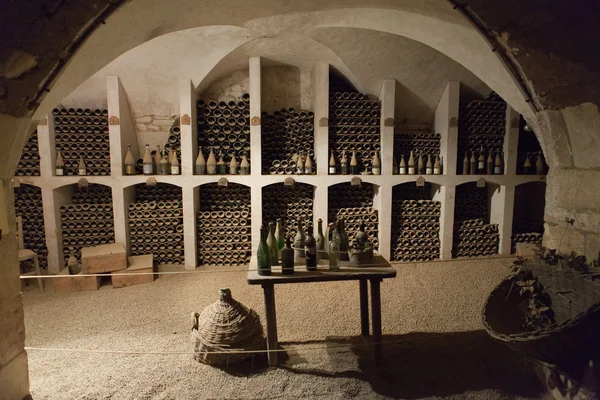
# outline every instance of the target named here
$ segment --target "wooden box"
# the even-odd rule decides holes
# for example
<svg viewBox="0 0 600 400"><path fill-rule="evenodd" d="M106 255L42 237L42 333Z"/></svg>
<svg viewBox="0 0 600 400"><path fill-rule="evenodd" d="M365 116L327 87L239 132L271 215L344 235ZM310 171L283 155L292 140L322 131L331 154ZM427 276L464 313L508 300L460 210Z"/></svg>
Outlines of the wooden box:
<svg viewBox="0 0 600 400"><path fill-rule="evenodd" d="M535 250L536 250L540 247L536 244L526 243L516 243L516 255L518 256L525 257L529 257L533 258L535 254Z"/></svg>
<svg viewBox="0 0 600 400"><path fill-rule="evenodd" d="M114 243L92 247L81 248L82 269L85 274L94 274L117 271L123 270L127 268L127 262L126 251L123 245L119 243Z"/></svg>
<svg viewBox="0 0 600 400"><path fill-rule="evenodd" d="M64 277L53 279L55 288L55 292L70 292L77 291L98 290L101 285L101 281L102 277L90 276L92 277L78 276L84 274L81 272L77 275L69 275L68 268L65 268L59 272L59 275Z"/></svg>
<svg viewBox="0 0 600 400"><path fill-rule="evenodd" d="M154 272L153 259L153 254L148 255L134 256L128 258L130 266L126 269L121 271L112 272L111 275L112 287L117 288L146 283L154 281L156 275L150 274ZM138 273L145 273L140 275L129 275L132 274L136 274Z"/></svg>

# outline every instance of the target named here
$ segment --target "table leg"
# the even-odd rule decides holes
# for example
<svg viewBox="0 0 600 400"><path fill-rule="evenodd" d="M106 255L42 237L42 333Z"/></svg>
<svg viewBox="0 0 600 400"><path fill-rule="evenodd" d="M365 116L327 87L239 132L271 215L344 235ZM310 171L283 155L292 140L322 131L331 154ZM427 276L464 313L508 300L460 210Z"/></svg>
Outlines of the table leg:
<svg viewBox="0 0 600 400"><path fill-rule="evenodd" d="M274 291L274 284L263 284L262 286L264 294L267 334L267 350L277 350L278 346L275 304ZM268 360L269 366L274 366L278 364L278 352L268 352Z"/></svg>
<svg viewBox="0 0 600 400"><path fill-rule="evenodd" d="M361 336L369 336L369 322L368 291L368 283L366 279L359 279L360 291L360 304L361 326Z"/></svg>
<svg viewBox="0 0 600 400"><path fill-rule="evenodd" d="M371 287L371 298L372 306L371 304L372 317L373 331L374 351L374 356L376 365L381 363L382 355L382 346L380 343L382 339L381 316L380 284L381 280L375 279L370 279Z"/></svg>

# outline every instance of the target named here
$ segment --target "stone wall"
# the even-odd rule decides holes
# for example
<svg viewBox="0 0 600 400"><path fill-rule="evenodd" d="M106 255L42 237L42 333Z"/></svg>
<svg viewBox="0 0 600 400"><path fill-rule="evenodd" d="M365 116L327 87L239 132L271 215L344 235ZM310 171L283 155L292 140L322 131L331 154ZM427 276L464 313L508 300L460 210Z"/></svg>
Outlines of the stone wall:
<svg viewBox="0 0 600 400"><path fill-rule="evenodd" d="M200 98L207 100L212 99L218 101L236 101L245 93L249 93L249 75L248 70L239 70L241 71L236 71L230 75L219 79L211 83L209 87L201 93L199 94Z"/></svg>

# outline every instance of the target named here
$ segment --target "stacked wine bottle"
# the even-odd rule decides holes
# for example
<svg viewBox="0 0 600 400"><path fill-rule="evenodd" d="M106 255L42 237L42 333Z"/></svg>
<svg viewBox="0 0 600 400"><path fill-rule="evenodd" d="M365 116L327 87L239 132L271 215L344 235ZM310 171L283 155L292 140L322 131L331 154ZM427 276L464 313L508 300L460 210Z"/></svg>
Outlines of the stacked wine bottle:
<svg viewBox="0 0 600 400"><path fill-rule="evenodd" d="M234 156L238 164L244 155L249 161L250 153L250 115L249 104L250 98L249 93L245 93L236 101L198 100L197 104L198 144L204 153L208 153L211 149L217 159L228 165Z"/></svg>
<svg viewBox="0 0 600 400"><path fill-rule="evenodd" d="M70 204L60 206L63 253L63 257L66 264L72 249L76 258L81 262L81 248L111 243L115 243L112 198L111 187L97 184L90 184L86 187L78 188L72 196Z"/></svg>
<svg viewBox="0 0 600 400"><path fill-rule="evenodd" d="M34 251L38 256L39 263L41 268L46 268L47 264L48 252L46 246L45 233L41 189L35 186L22 184L14 189L14 197L15 215L22 218L23 241L25 248Z"/></svg>
<svg viewBox="0 0 600 400"><path fill-rule="evenodd" d="M300 217L304 228L312 226L313 214L313 207L314 187L307 184L297 183L291 186L287 186L282 183L267 186L263 188L263 196L262 207L264 225L267 226L268 222L280 219L284 222L285 230L285 237L294 237L297 229L296 217Z"/></svg>
<svg viewBox="0 0 600 400"><path fill-rule="evenodd" d="M219 186L215 183L207 184L201 186L200 206L197 217L198 264L217 265L243 265L249 262L251 254L251 205L250 188L239 184L230 184L226 186Z"/></svg>
<svg viewBox="0 0 600 400"><path fill-rule="evenodd" d="M475 100L459 103L458 155L457 174L502 174L504 169L502 158L506 121L506 102L493 92L483 100ZM490 159L493 160L493 167L491 171L486 167ZM475 170L470 166L475 164ZM483 167L480 161L484 162Z"/></svg>
<svg viewBox="0 0 600 400"><path fill-rule="evenodd" d="M532 221L522 220L513 223L513 228L511 240L511 250L513 254L516 252L516 243L524 243L535 244L541 247L542 243L544 229L543 222L537 223Z"/></svg>
<svg viewBox="0 0 600 400"><path fill-rule="evenodd" d="M358 162L359 171L371 171L372 162L377 152L381 149L380 140L380 126L381 104L379 100L369 100L361 93L354 91L330 91L329 100L329 151L334 153L335 160L341 163L345 156L348 160L355 153ZM341 164L336 169L342 171Z"/></svg>
<svg viewBox="0 0 600 400"><path fill-rule="evenodd" d="M110 161L110 153L108 123L108 110L75 109L54 109L53 110L54 119L55 147L57 152L59 152L64 163L64 175L80 175L80 165L82 159L84 163L86 175L99 175L106 176L111 174Z"/></svg>
<svg viewBox="0 0 600 400"><path fill-rule="evenodd" d="M178 159L179 163L181 163L181 141L180 128L179 123L170 128L170 134L168 139L168 143L164 144L164 150L169 151L174 150Z"/></svg>
<svg viewBox="0 0 600 400"><path fill-rule="evenodd" d="M440 158L440 146L441 134L418 131L405 131L394 134L394 166L393 170L394 174L402 173L407 175L408 171L407 167L410 157L411 152L417 160L421 157L423 165L423 171L420 172L415 169L415 173L429 174L442 174L441 165L442 161ZM400 165L404 165L404 169L400 171ZM434 173L434 165L438 166ZM428 170L426 166L430 166Z"/></svg>
<svg viewBox="0 0 600 400"><path fill-rule="evenodd" d="M314 115L312 111L295 111L293 106L270 114L263 112L262 117L261 139L262 151L263 174L279 175L304 174L312 174L315 169L314 162ZM301 161L297 162L299 156Z"/></svg>
<svg viewBox="0 0 600 400"><path fill-rule="evenodd" d="M38 145L38 137L37 130L32 133L23 149L22 153L15 172L15 176L40 176L40 161Z"/></svg>
<svg viewBox="0 0 600 400"><path fill-rule="evenodd" d="M441 212L441 203L430 199L431 187L428 183L423 187L416 187L413 183L394 186L393 190L392 211L392 231L391 236L392 242L392 260L407 262L436 260L440 258L439 220Z"/></svg>
<svg viewBox="0 0 600 400"><path fill-rule="evenodd" d="M489 224L487 197L485 188L478 188L475 183L468 183L456 187L455 208L455 216L453 240L453 257L473 257L487 255L497 254L498 250L499 236L497 224Z"/></svg>
<svg viewBox="0 0 600 400"><path fill-rule="evenodd" d="M361 221L365 222L365 231L369 240L375 249L378 249L378 216L377 212L373 207L373 185L364 183L359 186L353 186L349 183L341 183L333 186L329 188L328 197L328 219L329 223L335 222L340 218L344 220L345 228L350 244L354 244L354 240L356 235L359 230Z"/></svg>
<svg viewBox="0 0 600 400"><path fill-rule="evenodd" d="M130 239L130 247L131 255L143 255L152 253L156 264L184 264L183 219L182 196L180 187L163 183L159 183L152 187L141 184L135 185L136 197L136 202L128 204L128 223Z"/></svg>
<svg viewBox="0 0 600 400"><path fill-rule="evenodd" d="M517 160L517 174L537 174L542 175L547 172L547 166L544 160L542 149L533 131L529 128L526 129L527 124L526 123L521 115L520 121Z"/></svg>

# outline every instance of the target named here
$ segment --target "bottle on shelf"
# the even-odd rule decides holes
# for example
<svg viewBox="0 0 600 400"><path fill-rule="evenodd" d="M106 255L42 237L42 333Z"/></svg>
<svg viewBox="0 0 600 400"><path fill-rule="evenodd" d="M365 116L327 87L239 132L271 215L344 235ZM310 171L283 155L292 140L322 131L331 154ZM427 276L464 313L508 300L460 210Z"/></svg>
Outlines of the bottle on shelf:
<svg viewBox="0 0 600 400"><path fill-rule="evenodd" d="M494 174L494 158L492 158L492 151L489 151L488 157L486 161L486 171L487 175L490 175Z"/></svg>
<svg viewBox="0 0 600 400"><path fill-rule="evenodd" d="M329 270L335 272L339 271L340 240L341 238L334 224L332 224L332 238L329 244L328 252L329 264Z"/></svg>
<svg viewBox="0 0 600 400"><path fill-rule="evenodd" d="M268 246L271 259L271 266L278 265L278 247L274 232L275 228L273 223L269 221L268 226L268 234L266 242Z"/></svg>
<svg viewBox="0 0 600 400"><path fill-rule="evenodd" d="M162 160L162 153L160 149L160 145L156 145L156 150L154 155L155 173L158 174L158 167L160 163Z"/></svg>
<svg viewBox="0 0 600 400"><path fill-rule="evenodd" d="M236 175L238 166L237 161L235 156L234 154L231 158L231 160L229 166L229 173L232 175Z"/></svg>
<svg viewBox="0 0 600 400"><path fill-rule="evenodd" d="M336 163L333 150L332 149L329 163L329 174L331 175L335 175L336 173Z"/></svg>
<svg viewBox="0 0 600 400"><path fill-rule="evenodd" d="M523 174L530 174L531 169L532 165L530 159L530 155L531 154L527 153L526 159L523 165Z"/></svg>
<svg viewBox="0 0 600 400"><path fill-rule="evenodd" d="M294 270L294 251L291 247L290 238L288 237L285 242L285 246L281 249L281 256L282 274L293 274Z"/></svg>
<svg viewBox="0 0 600 400"><path fill-rule="evenodd" d="M157 169L157 174L160 175L169 175L170 167L169 169L168 153L165 152L163 158L159 161Z"/></svg>
<svg viewBox="0 0 600 400"><path fill-rule="evenodd" d="M468 153L466 150L465 153L463 161L463 170L462 174L464 175L468 175L469 173L469 168L470 163L469 160Z"/></svg>
<svg viewBox="0 0 600 400"><path fill-rule="evenodd" d="M316 271L317 267L317 252L316 241L313 235L313 230L311 226L308 230L308 234L305 241L304 245L305 253L306 265L306 269L310 271Z"/></svg>
<svg viewBox="0 0 600 400"><path fill-rule="evenodd" d="M206 173L206 161L203 155L201 146L198 150L198 155L195 164L195 170L197 175L205 175Z"/></svg>
<svg viewBox="0 0 600 400"><path fill-rule="evenodd" d="M305 170L304 165L304 161L301 153L298 153L296 164L296 174L299 175L303 175Z"/></svg>
<svg viewBox="0 0 600 400"><path fill-rule="evenodd" d="M154 171L153 170L153 160L150 151L149 144L145 144L145 151L143 159L143 174L146 175L152 175Z"/></svg>
<svg viewBox="0 0 600 400"><path fill-rule="evenodd" d="M75 252L73 247L69 247L70 253L70 255L67 262L68 271L70 275L76 275L81 271L79 263L76 257L75 256Z"/></svg>
<svg viewBox="0 0 600 400"><path fill-rule="evenodd" d="M441 170L440 159L438 155L436 155L435 160L433 167L433 173L434 175L438 175L441 174Z"/></svg>
<svg viewBox="0 0 600 400"><path fill-rule="evenodd" d="M381 173L381 165L378 153L378 151L375 151L374 156L372 162L372 174L375 175L380 175Z"/></svg>
<svg viewBox="0 0 600 400"><path fill-rule="evenodd" d="M259 245L257 251L257 264L258 274L265 276L271 274L271 265L270 263L271 259L270 255L266 241L266 228L262 225L260 231L260 240Z"/></svg>
<svg viewBox="0 0 600 400"><path fill-rule="evenodd" d="M399 165L399 174L402 175L407 174L407 167L404 156L402 153L401 158Z"/></svg>
<svg viewBox="0 0 600 400"><path fill-rule="evenodd" d="M474 150L471 154L470 163L470 168L469 173L472 175L476 175L477 173L477 161L475 157L475 153Z"/></svg>
<svg viewBox="0 0 600 400"><path fill-rule="evenodd" d="M479 154L477 165L477 173L480 174L485 174L486 170L485 169L486 165L485 164L486 162L484 154L483 147L482 147Z"/></svg>
<svg viewBox="0 0 600 400"><path fill-rule="evenodd" d="M311 159L310 154L307 153L304 168L304 173L307 175L312 175L313 164Z"/></svg>
<svg viewBox="0 0 600 400"><path fill-rule="evenodd" d="M431 158L431 154L428 154L428 157L426 165L425 173L428 175L434 174L433 173L433 164Z"/></svg>
<svg viewBox="0 0 600 400"><path fill-rule="evenodd" d="M206 166L207 174L210 175L216 175L217 173L217 163L216 158L215 158L213 149L211 148L208 159L207 158Z"/></svg>
<svg viewBox="0 0 600 400"><path fill-rule="evenodd" d="M417 173L420 174L424 174L425 172L425 168L424 161L422 155L422 153L419 153L419 155L417 163Z"/></svg>
<svg viewBox="0 0 600 400"><path fill-rule="evenodd" d="M243 175L249 175L250 173L250 168L246 155L242 155L242 160L240 164L240 174Z"/></svg>
<svg viewBox="0 0 600 400"><path fill-rule="evenodd" d="M413 175L416 173L415 166L414 152L411 150L408 162L408 173L409 175Z"/></svg>
<svg viewBox="0 0 600 400"><path fill-rule="evenodd" d="M64 174L64 163L62 155L60 151L58 151L56 159L55 168L55 172L56 176L63 176Z"/></svg>
<svg viewBox="0 0 600 400"><path fill-rule="evenodd" d="M347 175L348 173L348 161L347 159L345 150L343 150L342 153L341 162L340 160L341 171L341 175Z"/></svg>
<svg viewBox="0 0 600 400"><path fill-rule="evenodd" d="M82 155L80 158L78 168L78 175L81 176L86 176L87 174L86 166Z"/></svg>
<svg viewBox="0 0 600 400"><path fill-rule="evenodd" d="M223 155L221 152L219 160L217 164L217 173L220 175L226 175L227 173L227 168L225 163L223 159Z"/></svg>
<svg viewBox="0 0 600 400"><path fill-rule="evenodd" d="M303 230L301 218L297 216L297 231L296 235L294 239L294 258L296 262L300 262L305 257L304 250L304 246L305 238Z"/></svg>
<svg viewBox="0 0 600 400"><path fill-rule="evenodd" d="M538 155L535 165L536 173L538 175L543 175L544 173L544 163L541 152L539 152Z"/></svg>
<svg viewBox="0 0 600 400"><path fill-rule="evenodd" d="M326 257L325 249L325 245L326 239L323 233L322 227L323 221L320 217L318 220L316 242L317 254L317 258L321 259Z"/></svg>
<svg viewBox="0 0 600 400"><path fill-rule="evenodd" d="M276 237L278 253L278 259L282 259L282 250L285 245L285 240L283 232L282 221L279 217L276 221L275 237Z"/></svg>
<svg viewBox="0 0 600 400"><path fill-rule="evenodd" d="M180 175L180 164L175 150L171 150L171 160L170 165L171 175Z"/></svg>
<svg viewBox="0 0 600 400"><path fill-rule="evenodd" d="M127 150L126 155L124 161L125 175L135 175L136 173L136 169L135 160L132 153L130 144L127 145Z"/></svg>
<svg viewBox="0 0 600 400"><path fill-rule="evenodd" d="M500 152L497 152L496 155L494 163L494 174L502 174L502 161L500 156Z"/></svg>
<svg viewBox="0 0 600 400"><path fill-rule="evenodd" d="M355 175L360 173L357 159L355 150L354 152L353 150L352 157L350 163L350 173L351 175Z"/></svg>

